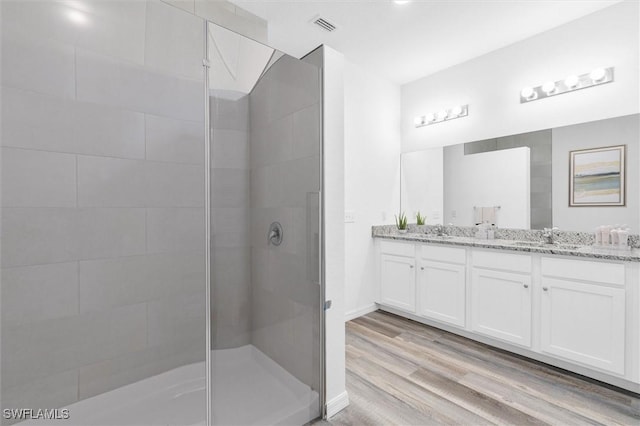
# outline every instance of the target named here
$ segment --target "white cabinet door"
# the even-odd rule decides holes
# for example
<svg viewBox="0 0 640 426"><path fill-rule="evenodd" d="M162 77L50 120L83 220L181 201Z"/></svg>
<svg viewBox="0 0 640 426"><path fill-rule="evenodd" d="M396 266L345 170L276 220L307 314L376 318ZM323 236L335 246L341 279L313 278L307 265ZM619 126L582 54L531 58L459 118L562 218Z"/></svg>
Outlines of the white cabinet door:
<svg viewBox="0 0 640 426"><path fill-rule="evenodd" d="M531 347L531 276L527 274L521 274L477 268L472 268L471 295L471 309L472 315L471 324L473 331L526 347Z"/></svg>
<svg viewBox="0 0 640 426"><path fill-rule="evenodd" d="M431 261L421 261L418 276L418 314L425 317L461 327L465 327L465 266Z"/></svg>
<svg viewBox="0 0 640 426"><path fill-rule="evenodd" d="M580 282L567 279L542 277L541 343L542 351L618 374L624 374L625 332L625 290Z"/></svg>
<svg viewBox="0 0 640 426"><path fill-rule="evenodd" d="M415 259L406 257L385 254L381 254L381 276L380 303L410 312L415 314L415 303L416 299L415 282Z"/></svg>

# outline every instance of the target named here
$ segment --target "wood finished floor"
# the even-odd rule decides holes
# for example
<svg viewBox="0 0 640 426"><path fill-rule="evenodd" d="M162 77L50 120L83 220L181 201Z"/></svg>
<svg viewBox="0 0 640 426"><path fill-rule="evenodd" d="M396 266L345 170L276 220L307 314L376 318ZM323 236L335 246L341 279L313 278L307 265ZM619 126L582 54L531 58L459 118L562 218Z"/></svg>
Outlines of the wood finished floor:
<svg viewBox="0 0 640 426"><path fill-rule="evenodd" d="M503 424L514 425L536 424L569 425L607 424L640 425L640 396L594 382L564 371L505 352L474 341L381 311L377 311L346 323L346 349L347 387L351 405L326 422L321 420L313 425L430 425L434 424L465 425Z"/></svg>

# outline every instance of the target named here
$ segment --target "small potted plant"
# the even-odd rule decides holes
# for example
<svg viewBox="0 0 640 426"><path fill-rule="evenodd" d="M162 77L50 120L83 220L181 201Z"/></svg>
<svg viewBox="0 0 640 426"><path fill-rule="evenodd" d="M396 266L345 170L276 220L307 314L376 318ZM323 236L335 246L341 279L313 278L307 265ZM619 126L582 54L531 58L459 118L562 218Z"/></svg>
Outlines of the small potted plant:
<svg viewBox="0 0 640 426"><path fill-rule="evenodd" d="M396 224L399 233L406 233L407 231L408 221L406 216L404 212L400 212L400 214L395 216Z"/></svg>
<svg viewBox="0 0 640 426"><path fill-rule="evenodd" d="M426 217L427 216L422 216L420 212L418 211L416 214L416 224L419 225L425 225Z"/></svg>

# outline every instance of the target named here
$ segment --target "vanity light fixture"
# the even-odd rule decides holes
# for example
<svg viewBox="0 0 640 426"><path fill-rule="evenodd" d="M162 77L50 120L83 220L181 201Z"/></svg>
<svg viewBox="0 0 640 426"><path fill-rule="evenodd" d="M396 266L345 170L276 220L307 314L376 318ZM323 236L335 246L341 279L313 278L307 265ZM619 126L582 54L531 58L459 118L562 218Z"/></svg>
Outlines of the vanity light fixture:
<svg viewBox="0 0 640 426"><path fill-rule="evenodd" d="M524 103L573 91L612 82L614 81L614 66L607 68L597 68L586 74L578 75L569 75L564 80L552 81L548 81L539 86L533 87L524 87L520 93L520 103Z"/></svg>
<svg viewBox="0 0 640 426"><path fill-rule="evenodd" d="M436 113L431 112L423 116L418 116L414 118L414 124L416 128L417 128L458 118L464 117L468 115L468 105L458 105L448 109L444 109L440 110Z"/></svg>

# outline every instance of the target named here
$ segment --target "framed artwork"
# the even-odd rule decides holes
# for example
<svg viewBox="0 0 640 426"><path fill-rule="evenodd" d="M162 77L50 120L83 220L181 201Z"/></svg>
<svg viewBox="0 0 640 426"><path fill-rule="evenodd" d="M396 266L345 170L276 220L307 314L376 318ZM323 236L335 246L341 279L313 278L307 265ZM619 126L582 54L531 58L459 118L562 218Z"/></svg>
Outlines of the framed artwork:
<svg viewBox="0 0 640 426"><path fill-rule="evenodd" d="M569 201L569 207L590 206L625 206L625 161L626 145L570 151Z"/></svg>

